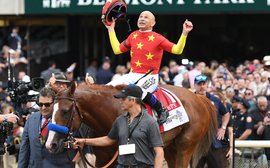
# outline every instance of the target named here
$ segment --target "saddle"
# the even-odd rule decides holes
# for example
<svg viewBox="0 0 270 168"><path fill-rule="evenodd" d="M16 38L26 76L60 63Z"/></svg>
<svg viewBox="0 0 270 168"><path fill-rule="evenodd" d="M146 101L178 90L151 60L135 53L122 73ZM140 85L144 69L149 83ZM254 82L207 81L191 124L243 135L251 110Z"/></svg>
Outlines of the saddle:
<svg viewBox="0 0 270 168"><path fill-rule="evenodd" d="M160 125L160 132L168 131L169 130L176 127L189 121L188 117L184 108L181 102L177 96L170 91L164 88L160 87L153 93L156 97L162 104L164 108L168 111L169 115L168 119L167 120L164 124ZM147 104L145 104L146 108L148 111L148 113L156 119L157 119L157 115L155 111Z"/></svg>

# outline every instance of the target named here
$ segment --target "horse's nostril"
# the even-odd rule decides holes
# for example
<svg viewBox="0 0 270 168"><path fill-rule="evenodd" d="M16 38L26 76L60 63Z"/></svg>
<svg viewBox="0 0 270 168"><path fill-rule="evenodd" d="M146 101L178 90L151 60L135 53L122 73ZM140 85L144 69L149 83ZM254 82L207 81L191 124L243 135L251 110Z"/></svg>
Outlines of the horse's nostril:
<svg viewBox="0 0 270 168"><path fill-rule="evenodd" d="M51 146L52 149L56 149L57 148L57 144L56 143L52 143Z"/></svg>

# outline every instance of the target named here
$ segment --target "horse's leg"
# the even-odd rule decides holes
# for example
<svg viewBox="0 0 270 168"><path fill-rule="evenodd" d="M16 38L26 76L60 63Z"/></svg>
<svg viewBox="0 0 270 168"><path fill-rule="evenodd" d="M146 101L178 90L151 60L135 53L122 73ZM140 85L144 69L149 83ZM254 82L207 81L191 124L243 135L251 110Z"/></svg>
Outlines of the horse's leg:
<svg viewBox="0 0 270 168"><path fill-rule="evenodd" d="M174 168L175 166L175 159L176 161L175 157L177 152L175 146L172 144L171 144L164 149L165 159L169 168Z"/></svg>
<svg viewBox="0 0 270 168"><path fill-rule="evenodd" d="M190 146L186 146L186 143L184 142L181 144L183 145L180 150L178 150L177 156L179 157L176 157L176 166L174 167L188 168L188 166L192 157L192 155L196 147L196 145ZM198 143L197 141L196 143Z"/></svg>
<svg viewBox="0 0 270 168"><path fill-rule="evenodd" d="M196 144L199 142L195 141L191 142L191 140L184 140L184 141L177 138L177 139L173 141L170 145L166 147L164 151L165 153L165 158L167 162L169 168L188 168L189 163L191 159L193 153L196 147Z"/></svg>

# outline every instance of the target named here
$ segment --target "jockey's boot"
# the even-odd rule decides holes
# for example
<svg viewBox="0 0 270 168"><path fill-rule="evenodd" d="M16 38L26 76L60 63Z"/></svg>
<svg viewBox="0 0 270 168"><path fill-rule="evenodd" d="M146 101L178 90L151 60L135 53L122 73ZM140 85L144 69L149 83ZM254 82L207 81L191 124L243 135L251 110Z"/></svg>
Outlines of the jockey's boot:
<svg viewBox="0 0 270 168"><path fill-rule="evenodd" d="M155 96L155 95L152 94L148 92L146 96L143 101L149 105L157 112L158 118L158 122L160 125L166 122L167 119L169 115L168 111L164 108L162 104Z"/></svg>

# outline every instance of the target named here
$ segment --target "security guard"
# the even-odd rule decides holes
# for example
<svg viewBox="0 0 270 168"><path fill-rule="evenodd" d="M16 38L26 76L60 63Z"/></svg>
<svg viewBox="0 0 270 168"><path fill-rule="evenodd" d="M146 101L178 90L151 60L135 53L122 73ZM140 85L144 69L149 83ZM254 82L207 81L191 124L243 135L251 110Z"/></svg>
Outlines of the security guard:
<svg viewBox="0 0 270 168"><path fill-rule="evenodd" d="M239 102L238 107L239 111L237 112L234 124L235 124L235 138L239 140L244 140L248 139L252 132L253 126L252 118L248 112L247 112L249 108L250 107L248 102L246 100L242 99L241 98L240 104Z"/></svg>

